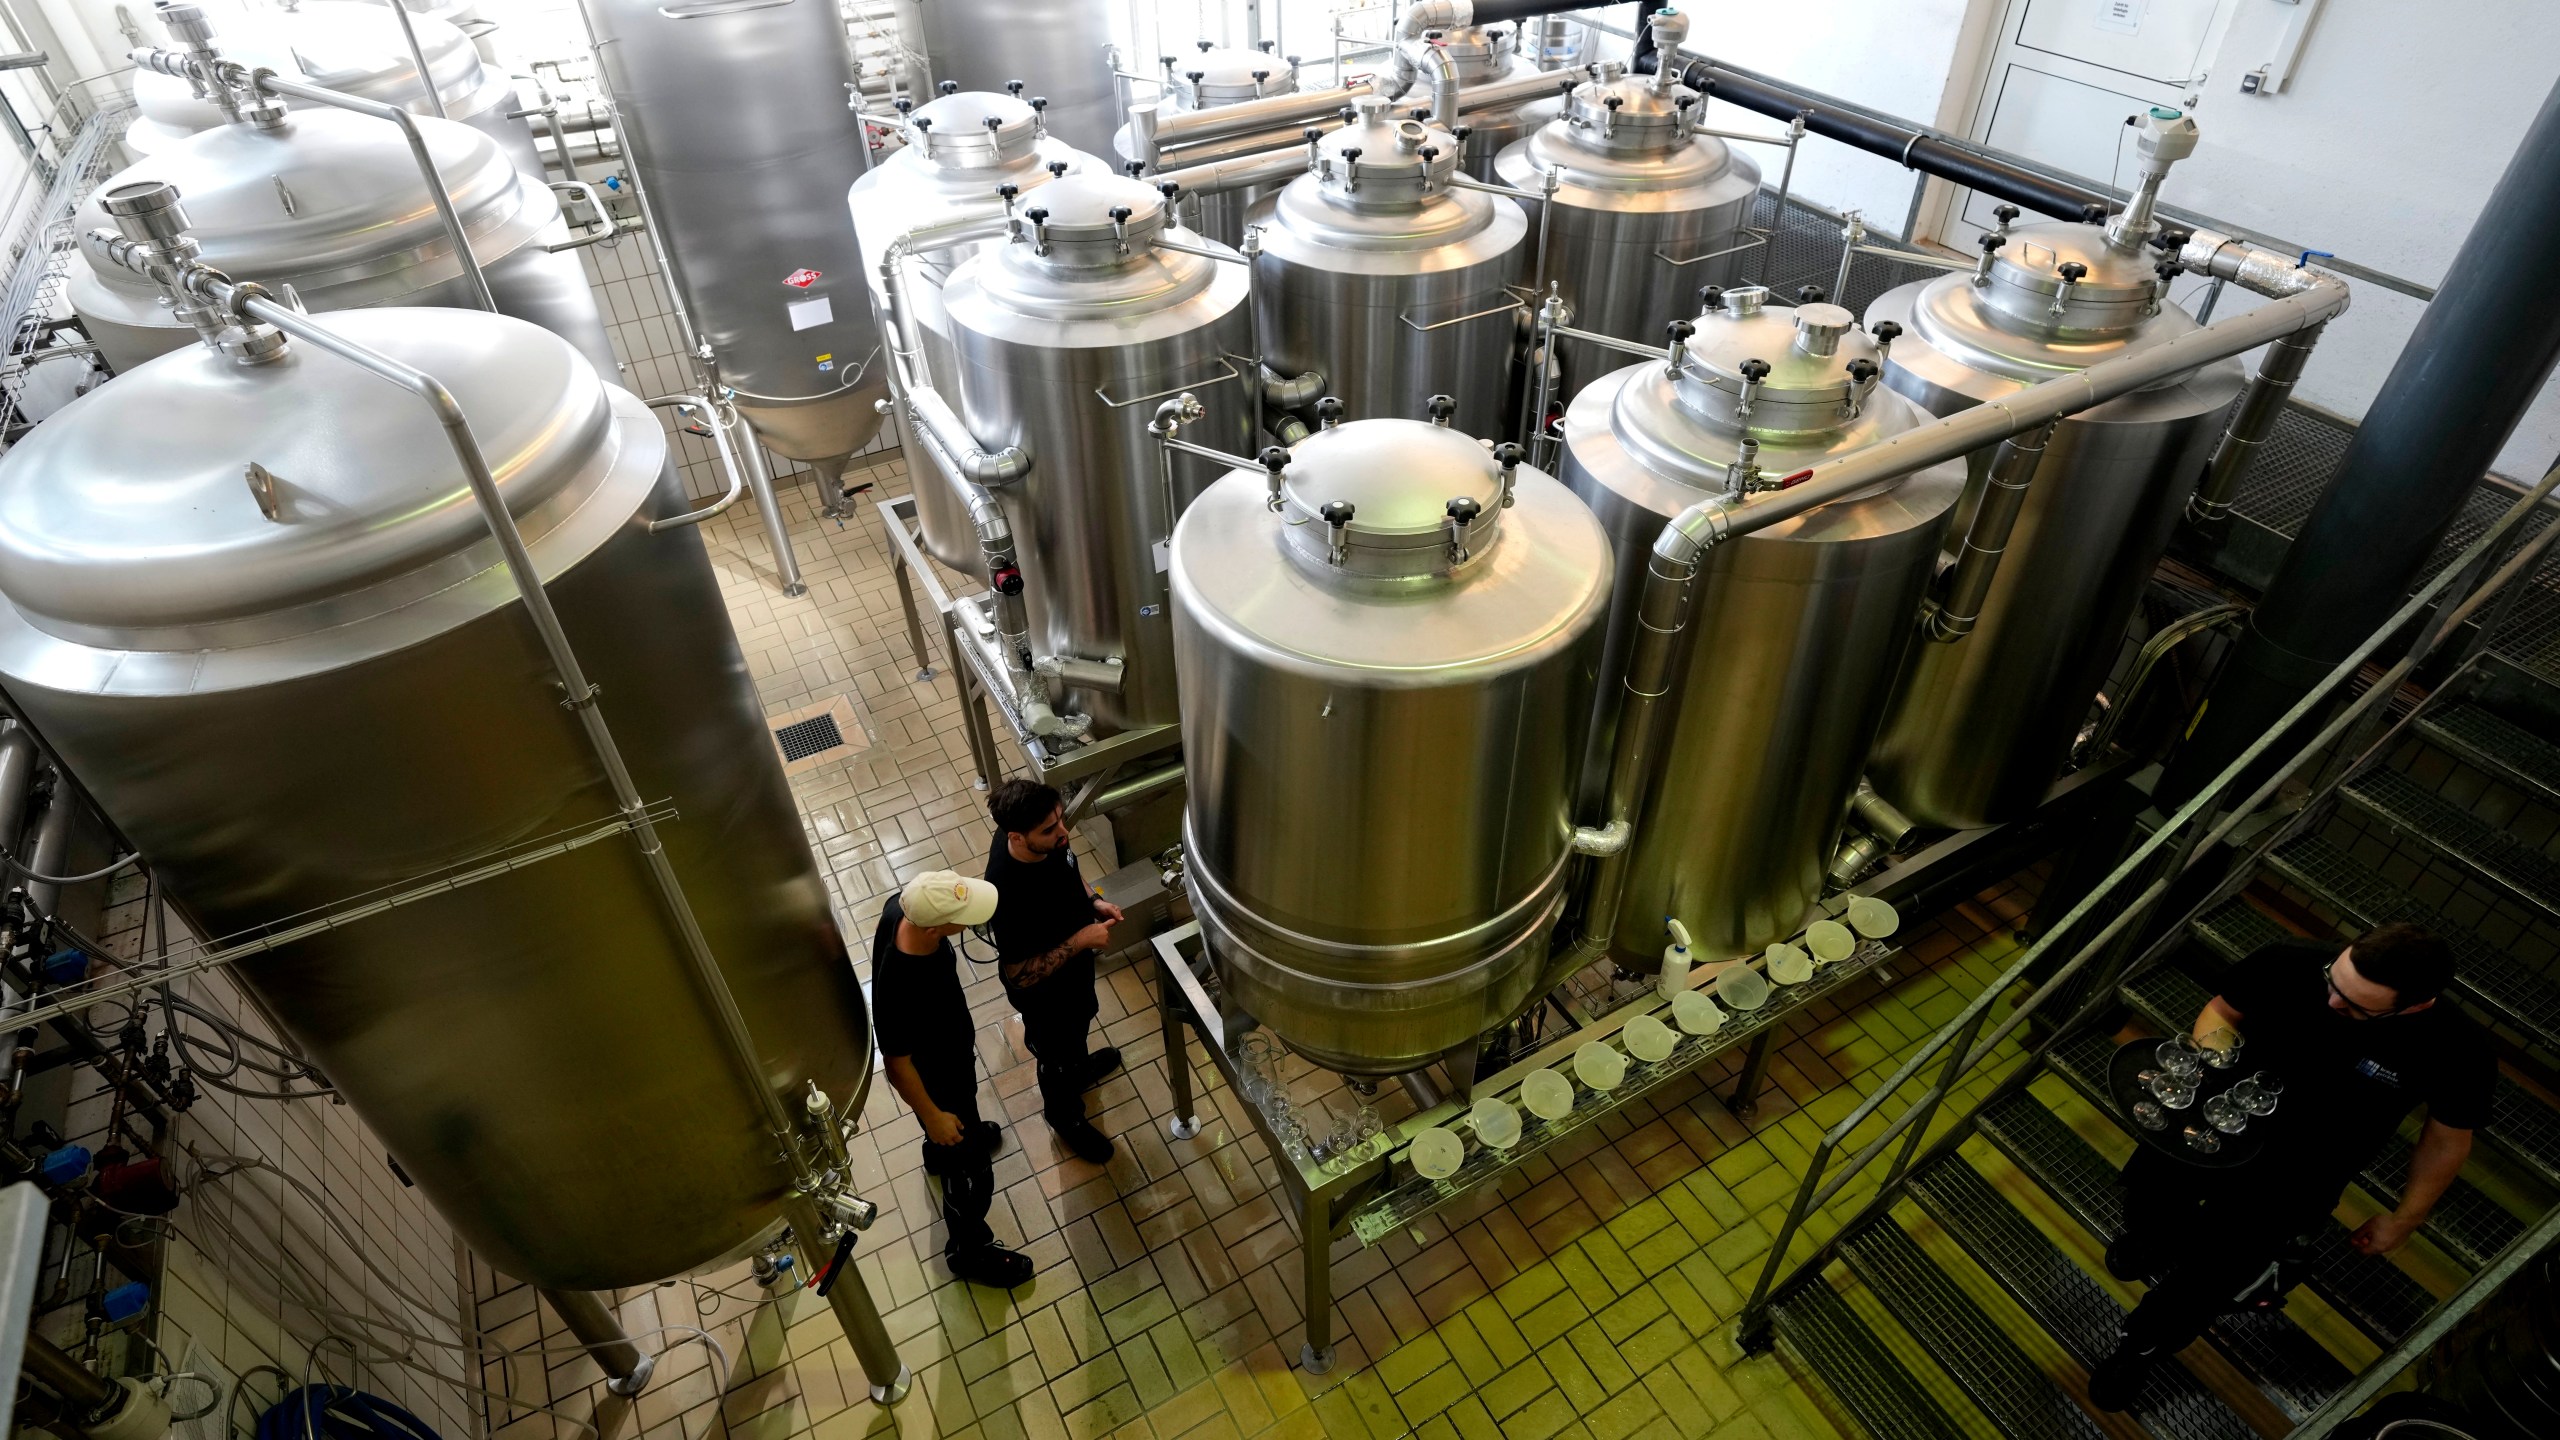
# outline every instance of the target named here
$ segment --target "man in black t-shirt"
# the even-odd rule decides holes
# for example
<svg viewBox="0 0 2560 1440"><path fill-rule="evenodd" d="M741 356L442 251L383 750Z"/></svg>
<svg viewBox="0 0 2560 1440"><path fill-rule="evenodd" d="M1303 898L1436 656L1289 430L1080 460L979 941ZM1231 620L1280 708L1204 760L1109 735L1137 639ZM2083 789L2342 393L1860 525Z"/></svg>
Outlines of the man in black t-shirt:
<svg viewBox="0 0 2560 1440"><path fill-rule="evenodd" d="M1117 1047L1088 1052L1089 1026L1098 1012L1094 956L1109 943L1109 927L1123 918L1119 909L1095 897L1077 869L1058 791L1019 777L1000 783L989 799L996 827L985 872L1004 896L992 923L1003 987L1023 1020L1025 1044L1035 1056L1045 1118L1079 1157L1097 1164L1109 1161L1115 1148L1086 1117L1083 1093L1120 1064Z"/></svg>
<svg viewBox="0 0 2560 1440"><path fill-rule="evenodd" d="M888 903L875 934L872 982L872 1025L890 1084L916 1115L925 1133L924 1170L941 1183L946 1262L957 1278L1010 1289L1032 1278L1033 1264L1027 1257L997 1245L986 1221L994 1191L991 1158L1002 1132L978 1115L975 1034L950 938L965 928L986 923L998 906L994 885L947 871L931 871L913 878Z"/></svg>
<svg viewBox="0 0 2560 1440"><path fill-rule="evenodd" d="M2324 1224L2348 1184L2396 1134L2404 1117L2422 1105L2428 1113L2397 1209L2367 1221L2351 1237L2356 1249L2375 1256L2394 1250L2421 1224L2467 1160L2474 1130L2487 1121L2496 1077L2495 1054L2479 1028L2437 999L2452 978L2452 956L2444 942L2411 925L2385 925L2341 949L2333 942L2289 941L2266 946L2236 966L2192 1027L2197 1042L2217 1049L2245 1040L2236 1068L2243 1074L2270 1072L2284 1080L2277 1110L2248 1125L2264 1147L2248 1164L2223 1170L2187 1165L2145 1146L2126 1169L2126 1230L2107 1251L2107 1266L2120 1280L2149 1282L2144 1299L2126 1319L2118 1348L2092 1372L2089 1394L2097 1407L2118 1411L2130 1403L2153 1362L2191 1343L2234 1300L2262 1298L2277 1261L2296 1238Z"/></svg>

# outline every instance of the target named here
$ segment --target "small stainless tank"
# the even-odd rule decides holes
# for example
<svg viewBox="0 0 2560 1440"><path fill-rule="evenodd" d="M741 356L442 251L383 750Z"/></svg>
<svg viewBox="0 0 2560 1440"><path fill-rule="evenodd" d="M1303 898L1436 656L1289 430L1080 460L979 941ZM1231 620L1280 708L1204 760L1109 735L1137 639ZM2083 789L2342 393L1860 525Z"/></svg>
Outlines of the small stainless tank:
<svg viewBox="0 0 2560 1440"><path fill-rule="evenodd" d="M1483 436L1506 434L1515 419L1506 412L1521 312L1507 288L1526 269L1528 225L1520 206L1507 197L1451 185L1458 168L1457 141L1447 130L1396 116L1382 97L1359 101L1356 118L1315 141L1312 167L1255 208L1249 223L1263 227L1256 307L1268 364L1286 376L1321 372L1324 392L1344 402L1350 418L1420 418L1435 393L1457 398L1456 428Z"/></svg>
<svg viewBox="0 0 2560 1440"><path fill-rule="evenodd" d="M1901 665L1963 475L1953 463L1713 547L1695 583L1668 694L1661 703L1647 801L1636 812L1612 952L1622 965L1650 971L1664 948L1666 917L1683 921L1702 957L1740 957L1793 933L1822 894L1825 869ZM1647 568L1663 523L1703 498L1757 493L1799 470L1927 423L1928 415L1880 383L1880 349L1838 305L1776 306L1757 288L1724 292L1717 308L1699 316L1676 379L1662 360L1625 367L1588 385L1566 412L1563 478L1591 507L1613 540L1616 576L1582 795L1587 815L1600 819ZM1743 441L1758 447L1744 469Z"/></svg>
<svg viewBox="0 0 2560 1440"><path fill-rule="evenodd" d="M2033 810L2050 789L2120 647L2134 608L2170 538L2244 376L2237 360L2226 360L2067 418L2047 445L1977 624L1965 639L1915 649L1870 772L1879 793L1924 827L1968 828L2014 819ZM2195 329L2195 321L2166 299L2167 284L2147 247L2115 248L2096 225L2050 222L2011 232L1982 275L1957 273L1897 288L1870 306L1868 325L1899 324L1886 382L1936 414L1951 414L2103 360L2145 349ZM1973 481L1948 543L1960 541L1980 494L1992 451L1970 456Z"/></svg>
<svg viewBox="0 0 2560 1440"><path fill-rule="evenodd" d="M0 464L0 678L118 827L141 848L194 931L217 940L585 834L614 820L614 803L432 412L356 366L298 344L268 364L240 364L199 345L150 361L38 425ZM770 1228L790 1177L731 1063L629 835L614 835L240 960L235 967L481 1258L536 1285L584 1290L646 1284L720 1258ZM673 809L658 831L779 1091L817 1083L850 1108L869 1074L865 1006L698 530L649 531L645 521L682 503L656 418L557 337L513 318L463 310L378 308L330 315L332 329L445 382L485 449L642 794ZM252 463L271 478L266 501L242 473Z"/></svg>
<svg viewBox="0 0 2560 1440"><path fill-rule="evenodd" d="M1459 118L1468 129L1460 162L1464 173L1481 180L1499 180L1495 163L1503 150L1540 128L1559 113L1564 102L1561 93L1520 100L1494 109L1471 111ZM1524 54L1521 42L1524 25L1539 23L1534 21L1510 26L1462 26L1445 31L1441 42L1453 63L1461 91L1534 73L1540 68L1533 53ZM1398 78L1413 74L1413 84L1398 95L1397 106L1400 113L1431 104L1432 71L1418 67L1401 49L1395 61ZM1445 128L1451 125L1451 117L1433 116L1432 124ZM1560 73L1558 91L1573 75Z"/></svg>
<svg viewBox="0 0 2560 1440"><path fill-rule="evenodd" d="M1160 545L1172 535L1177 510L1218 473L1196 457L1181 456L1167 496L1159 448L1148 429L1159 402L1185 390L1197 394L1206 411L1190 438L1234 454L1253 447L1253 405L1237 357L1252 353L1244 265L1158 245L1159 236L1207 249L1207 241L1165 231L1165 202L1152 186L1124 177L1089 173L1045 186L1010 241L965 261L943 289L961 382L953 402L981 446L1019 446L1032 457L1029 476L996 490L1015 537L1036 656L1123 662L1120 689L1070 692L1060 709L1093 716L1098 733L1176 721L1179 705Z"/></svg>
<svg viewBox="0 0 2560 1440"><path fill-rule="evenodd" d="M1019 97L987 91L944 94L908 112L907 142L851 185L848 202L876 317L888 313L879 263L892 243L914 229L1005 213L1002 186L1028 196L1057 176L1099 169L1100 162L1046 134L1039 112ZM981 247L973 245L918 253L906 261L902 285L925 374L938 389L955 396L960 386L940 289L960 262ZM969 575L985 568L967 510L951 487L922 481L913 486L924 547L942 563ZM1017 199L1017 208L1041 202Z"/></svg>
<svg viewBox="0 0 2560 1440"><path fill-rule="evenodd" d="M359 0L312 0L293 9L239 16L214 42L225 58L296 81L402 107L425 117L438 113L422 85L399 20L386 5ZM519 106L512 81L502 66L484 63L470 36L441 18L412 12L412 23L446 117L487 133L519 169L539 181L546 172L527 119L511 118ZM152 155L185 136L226 124L225 116L211 101L195 96L185 80L148 70L136 70L131 78L138 112L124 140L134 155Z"/></svg>
<svg viewBox="0 0 2560 1440"><path fill-rule="evenodd" d="M1266 97L1295 93L1299 88L1296 64L1261 50L1219 47L1203 39L1193 53L1164 56L1161 62L1164 77L1158 106L1164 114L1190 113ZM1186 224L1230 247L1240 244L1246 215L1268 190L1264 186L1212 195L1184 197ZM1124 162L1144 158L1125 124L1115 134L1116 152Z"/></svg>
<svg viewBox="0 0 2560 1440"><path fill-rule="evenodd" d="M1495 168L1499 183L1539 193L1551 168L1560 173L1547 240L1545 273L1570 307L1573 326L1641 344L1661 343L1670 322L1691 317L1700 288L1730 283L1741 257L1733 251L1759 192L1760 171L1719 139L1696 130L1704 108L1695 92L1684 86L1624 75L1614 62L1574 90L1562 113L1501 152ZM1620 355L1584 342L1559 342L1563 383L1551 400L1562 405L1580 385L1618 367ZM1533 226L1539 205L1528 205Z"/></svg>
<svg viewBox="0 0 2560 1440"><path fill-rule="evenodd" d="M74 234L112 227L99 198L123 185L167 181L184 194L204 260L234 277L277 288L288 283L314 312L378 305L477 306L409 148L397 127L378 119L316 105L293 110L271 124L228 123L173 141L105 182L77 211ZM426 116L417 121L501 312L531 321L573 342L606 377L618 372L594 298L575 255L544 249L569 237L550 189L516 169L483 131ZM119 264L96 257L84 237L81 263L69 272L68 299L108 362L119 372L196 341L194 329L173 315L154 284Z"/></svg>
<svg viewBox="0 0 2560 1440"><path fill-rule="evenodd" d="M1382 418L1319 431L1296 446L1274 498L1264 471L1231 472L1191 505L1173 538L1172 581L1189 791L1185 856L1191 896L1230 996L1291 1046L1328 1068L1375 1075L1413 1070L1507 1021L1535 999L1571 868L1573 763L1585 728L1609 579L1609 544L1582 503L1540 471L1506 468L1475 439L1428 423Z"/></svg>

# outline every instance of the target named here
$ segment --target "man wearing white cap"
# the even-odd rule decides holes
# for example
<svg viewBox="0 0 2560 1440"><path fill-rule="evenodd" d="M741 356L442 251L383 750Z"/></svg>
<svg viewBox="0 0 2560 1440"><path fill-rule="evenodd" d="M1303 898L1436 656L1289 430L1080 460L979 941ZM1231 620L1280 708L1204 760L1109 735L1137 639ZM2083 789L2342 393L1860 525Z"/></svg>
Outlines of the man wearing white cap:
<svg viewBox="0 0 2560 1440"><path fill-rule="evenodd" d="M1033 1266L1029 1258L998 1245L986 1220L993 1198L992 1156L1002 1133L978 1114L975 1031L950 937L992 918L998 899L991 883L943 870L916 875L887 904L874 937L872 1025L891 1085L916 1115L925 1132L924 1170L941 1183L946 1261L956 1278L1010 1289L1031 1279Z"/></svg>

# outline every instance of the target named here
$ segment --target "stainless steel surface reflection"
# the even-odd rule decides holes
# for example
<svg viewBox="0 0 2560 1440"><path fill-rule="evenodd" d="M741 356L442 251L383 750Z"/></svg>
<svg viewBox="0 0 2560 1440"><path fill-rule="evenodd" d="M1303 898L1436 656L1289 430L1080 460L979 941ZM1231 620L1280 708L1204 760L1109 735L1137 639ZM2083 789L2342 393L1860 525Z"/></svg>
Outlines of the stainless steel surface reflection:
<svg viewBox="0 0 2560 1440"><path fill-rule="evenodd" d="M152 857L169 895L199 934L227 936L611 819L613 804L433 417L352 365L303 347L270 365L239 366L199 346L156 359L63 409L0 460L0 676L119 827ZM644 1284L718 1258L770 1226L788 1178L690 977L630 839L619 836L242 961L238 969L480 1257L537 1285L588 1290ZM681 505L656 420L559 340L520 321L462 310L373 309L331 316L334 329L446 381L488 453L582 662L603 690L640 794L677 812L659 831L778 1088L857 1094L869 1069L864 1005L697 530L650 534L645 520ZM274 474L278 514L269 520L240 475L245 456Z"/></svg>

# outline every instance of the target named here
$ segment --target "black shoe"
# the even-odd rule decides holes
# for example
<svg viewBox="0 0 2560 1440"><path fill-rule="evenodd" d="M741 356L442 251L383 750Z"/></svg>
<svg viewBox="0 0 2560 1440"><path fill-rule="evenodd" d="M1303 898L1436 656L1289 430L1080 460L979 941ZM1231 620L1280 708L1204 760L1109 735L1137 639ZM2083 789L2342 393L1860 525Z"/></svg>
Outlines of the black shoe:
<svg viewBox="0 0 2560 1440"><path fill-rule="evenodd" d="M2148 1263L2149 1258L2131 1231L2117 1238L2107 1246L2104 1255L2104 1263L2111 1276L2124 1283L2156 1284L2155 1271Z"/></svg>
<svg viewBox="0 0 2560 1440"><path fill-rule="evenodd" d="M1050 1123L1054 1131L1080 1159L1098 1165L1108 1163L1116 1152L1114 1144L1086 1119L1079 1117L1063 1122L1053 1118Z"/></svg>
<svg viewBox="0 0 2560 1440"><path fill-rule="evenodd" d="M2158 1351L2121 1339L2115 1350L2091 1371L2088 1387L2089 1402L2097 1410L2119 1414L2132 1404L2159 1357Z"/></svg>
<svg viewBox="0 0 2560 1440"><path fill-rule="evenodd" d="M1005 1289L1015 1288L1029 1281L1034 1273L1034 1264L1027 1256L991 1243L981 1248L955 1256L946 1256L946 1262L955 1277L967 1282Z"/></svg>
<svg viewBox="0 0 2560 1440"><path fill-rule="evenodd" d="M1089 1090L1122 1066L1121 1052L1117 1046L1108 1046L1091 1053L1080 1089Z"/></svg>
<svg viewBox="0 0 2560 1440"><path fill-rule="evenodd" d="M1003 1129L996 1122L981 1120L966 1138L970 1145L991 1157L1001 1151L1003 1140Z"/></svg>

